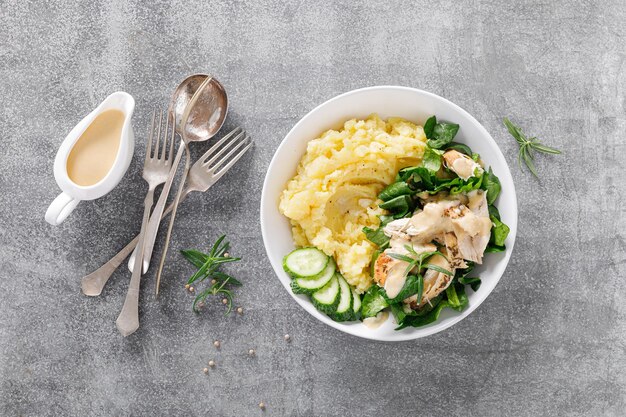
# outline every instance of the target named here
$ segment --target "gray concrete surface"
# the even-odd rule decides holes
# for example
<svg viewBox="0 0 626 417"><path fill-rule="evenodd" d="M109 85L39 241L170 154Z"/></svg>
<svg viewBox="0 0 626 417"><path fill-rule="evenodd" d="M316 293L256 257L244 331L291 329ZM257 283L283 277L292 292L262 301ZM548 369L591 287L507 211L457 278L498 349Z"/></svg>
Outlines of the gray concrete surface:
<svg viewBox="0 0 626 417"><path fill-rule="evenodd" d="M624 167L626 119L623 99L626 3L616 0L523 1L313 2L170 1L36 2L3 0L0 4L0 329L0 416L210 415L215 416L286 415L290 416L515 415L620 416L626 413L626 353ZM274 277L263 248L258 211L262 180L273 152L293 124L316 104L347 90L381 83L419 87L447 97L472 113L493 134L509 161L517 188L520 212L518 241L510 264L497 289L472 316L445 332L419 341L391 344L365 341L328 328L300 309ZM72 126L110 92L121 89L137 97L134 126L142 139L153 105L165 105L172 90L188 73L210 71L224 83L232 101L227 127L244 126L256 138L256 148L207 195L194 195L181 209L172 248L204 247L221 233L227 233L243 262L233 270L246 284L236 295L246 314L224 318L216 302L204 314L194 315L182 284L192 269L174 252L168 261L161 299L153 299L153 271L142 290L141 331L123 340L113 324L125 295L127 272L119 269L100 298L87 298L79 292L79 278L102 264L138 230L144 184L140 179L141 146L123 183L105 198L84 204L60 227L50 227L42 216L58 191L51 170L57 147ZM500 123L508 115L532 134L565 151L562 156L538 158L539 181L516 165L516 145ZM208 376L201 372L209 358L218 363ZM219 352L210 345L215 338L224 341ZM246 357L248 347L258 350L255 359ZM262 400L268 405L264 413L256 406ZM292 334L292 343L284 343L283 334Z"/></svg>

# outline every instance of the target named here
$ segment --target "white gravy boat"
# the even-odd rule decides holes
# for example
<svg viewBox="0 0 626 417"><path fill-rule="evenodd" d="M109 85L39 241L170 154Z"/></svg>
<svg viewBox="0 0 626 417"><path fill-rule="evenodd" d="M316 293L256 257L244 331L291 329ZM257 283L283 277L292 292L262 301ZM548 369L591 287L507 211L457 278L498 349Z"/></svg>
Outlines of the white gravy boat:
<svg viewBox="0 0 626 417"><path fill-rule="evenodd" d="M134 97L125 92L115 92L109 96L94 110L82 119L70 132L62 143L56 155L54 166L54 174L56 182L63 192L50 205L45 215L45 220L52 225L57 225L64 221L82 200L92 200L103 196L112 190L122 179L130 164L134 151L134 135L131 123L131 119L135 105ZM69 154L77 141L98 115L112 109L119 110L124 114L124 118L119 145L116 157L107 174L99 181L93 185L85 186L79 185L72 181L68 175L67 162Z"/></svg>

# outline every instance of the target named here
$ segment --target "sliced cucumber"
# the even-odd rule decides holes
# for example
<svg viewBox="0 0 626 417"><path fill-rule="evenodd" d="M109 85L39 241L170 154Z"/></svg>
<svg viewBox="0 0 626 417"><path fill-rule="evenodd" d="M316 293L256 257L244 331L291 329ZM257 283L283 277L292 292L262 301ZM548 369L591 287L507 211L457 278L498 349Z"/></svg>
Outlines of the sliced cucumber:
<svg viewBox="0 0 626 417"><path fill-rule="evenodd" d="M334 274L337 278L339 283L340 291L339 301L335 312L330 316L336 321L344 321L351 320L353 316L352 303L353 305L351 287L342 275L338 273Z"/></svg>
<svg viewBox="0 0 626 417"><path fill-rule="evenodd" d="M288 274L295 278L301 278L314 277L323 272L329 261L330 257L317 248L310 247L308 248L296 249L284 257L283 262L283 268Z"/></svg>
<svg viewBox="0 0 626 417"><path fill-rule="evenodd" d="M361 297L356 291L353 287L351 290L352 294L352 311L353 315L351 319L356 320L360 319L361 313Z"/></svg>
<svg viewBox="0 0 626 417"><path fill-rule="evenodd" d="M336 265L333 259L331 258L321 274L314 278L296 278L291 281L291 286L294 293L299 294L311 294L325 286L332 278L336 270Z"/></svg>
<svg viewBox="0 0 626 417"><path fill-rule="evenodd" d="M336 275L333 275L328 283L322 288L312 294L311 299L317 309L327 314L331 314L335 312L340 298L340 289L339 282Z"/></svg>

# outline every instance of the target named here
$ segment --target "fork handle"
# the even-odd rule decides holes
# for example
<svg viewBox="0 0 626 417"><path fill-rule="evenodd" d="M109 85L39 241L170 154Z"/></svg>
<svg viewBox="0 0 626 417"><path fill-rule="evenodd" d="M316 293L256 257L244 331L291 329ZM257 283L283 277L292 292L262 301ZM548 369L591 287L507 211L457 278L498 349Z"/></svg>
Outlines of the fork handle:
<svg viewBox="0 0 626 417"><path fill-rule="evenodd" d="M144 202L144 210L139 238L139 250L136 259L124 304L120 313L116 321L116 325L121 334L125 337L135 332L139 327L139 316L138 309L140 282L142 271L141 265L145 239L143 239L149 218L150 212L153 202L154 188L150 187L146 195Z"/></svg>
<svg viewBox="0 0 626 417"><path fill-rule="evenodd" d="M85 276L81 280L81 288L83 293L88 296L96 296L100 295L104 287L112 274L131 253L136 246L139 239L139 235L132 240L122 249L107 262L93 272ZM160 220L166 218L171 212L173 208L173 204L170 204L163 213ZM180 201L182 202L193 189L187 188L183 192L183 194Z"/></svg>
<svg viewBox="0 0 626 417"><path fill-rule="evenodd" d="M143 273L146 273L149 267L150 261L163 212L177 169L184 151L184 147L182 142L182 140L167 179L160 194L159 198L154 208L146 230L145 237L143 260ZM137 250L135 250L129 259L128 268L132 271L134 267Z"/></svg>
<svg viewBox="0 0 626 417"><path fill-rule="evenodd" d="M185 162L185 166L175 199L173 203L173 208L165 240L165 245L161 256L156 282L155 296L158 296L161 277L166 257L168 252L169 244L178 206L180 202L182 192L190 166L190 153L187 144L183 141L186 157Z"/></svg>

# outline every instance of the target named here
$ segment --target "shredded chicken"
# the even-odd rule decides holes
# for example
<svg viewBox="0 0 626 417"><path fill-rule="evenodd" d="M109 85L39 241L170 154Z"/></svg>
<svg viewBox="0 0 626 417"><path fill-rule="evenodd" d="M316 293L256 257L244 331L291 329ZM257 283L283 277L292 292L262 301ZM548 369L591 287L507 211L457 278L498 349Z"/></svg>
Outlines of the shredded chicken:
<svg viewBox="0 0 626 417"><path fill-rule="evenodd" d="M417 212L410 218L399 219L391 222L385 226L384 233L390 237L390 247L376 260L374 279L380 285L385 287L389 297L393 298L398 294L405 282L408 263L391 257L389 253L415 256L405 248L410 245L416 253L432 252L437 250L436 242L444 247L440 250L447 258L435 255L428 261L453 273L457 269L467 268L466 260L481 264L483 255L489 241L491 229L486 194L482 189L469 192L466 196L443 196L438 199L429 199L421 211ZM404 301L414 308L420 307L438 295L450 285L452 276L429 269L424 273L424 292L421 300L416 300L416 295Z"/></svg>

